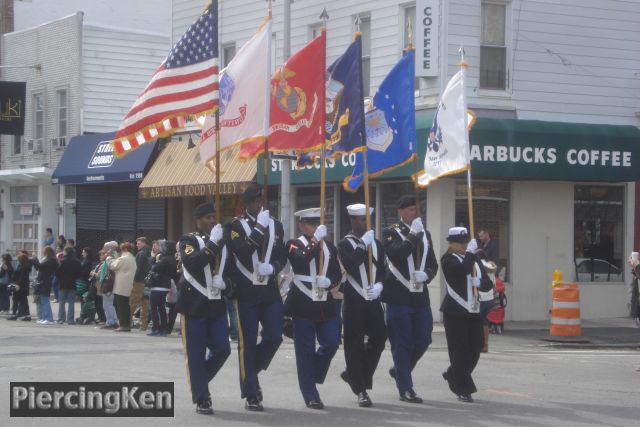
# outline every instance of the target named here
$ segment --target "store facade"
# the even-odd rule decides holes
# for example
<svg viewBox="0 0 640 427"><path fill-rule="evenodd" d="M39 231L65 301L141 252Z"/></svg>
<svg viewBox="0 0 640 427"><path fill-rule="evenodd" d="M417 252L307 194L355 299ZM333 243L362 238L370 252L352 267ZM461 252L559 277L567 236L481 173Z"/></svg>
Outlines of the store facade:
<svg viewBox="0 0 640 427"><path fill-rule="evenodd" d="M507 318L514 320L542 320L547 318L551 300L551 275L556 268L564 273L564 279L581 283L582 318L616 317L625 315L627 293L625 284L630 278L625 265L625 258L634 246L635 183L640 177L640 131L634 127L480 118L470 134L474 200L475 230L486 229L498 247L500 274L506 280L509 303ZM445 239L449 227L456 225L469 226L465 176L453 176L439 179L420 193L427 226L433 236L434 248L439 258L446 249ZM327 224L334 241L347 233L349 226L345 208L348 204L363 200L362 189L355 195L342 190L342 180L351 173L356 156L346 155L327 162ZM411 177L415 166L408 165L370 182L372 205L376 206L375 225L377 231L397 221L396 200L403 194L414 191ZM311 166L292 172L293 210L319 205L319 162ZM447 286L440 274L431 285L432 308L436 314ZM429 118L418 118L419 159L423 159ZM270 160L269 184L279 184L281 166L279 160ZM263 174L258 161L258 179ZM291 233L297 233L292 224Z"/></svg>

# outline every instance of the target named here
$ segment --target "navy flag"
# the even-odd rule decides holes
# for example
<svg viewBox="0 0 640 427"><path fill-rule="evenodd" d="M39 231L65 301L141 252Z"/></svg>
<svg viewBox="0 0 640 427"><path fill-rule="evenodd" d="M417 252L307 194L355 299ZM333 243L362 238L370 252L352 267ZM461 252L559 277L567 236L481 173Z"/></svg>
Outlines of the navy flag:
<svg viewBox="0 0 640 427"><path fill-rule="evenodd" d="M373 99L373 104L365 116L365 123L367 142L367 158L369 177L375 177L402 166L414 160L416 156L416 139L414 89L415 72L414 67L414 50L409 50L396 64L382 82ZM343 186L346 191L355 192L363 182L364 160L363 152L357 152L355 165L352 176L345 178Z"/></svg>

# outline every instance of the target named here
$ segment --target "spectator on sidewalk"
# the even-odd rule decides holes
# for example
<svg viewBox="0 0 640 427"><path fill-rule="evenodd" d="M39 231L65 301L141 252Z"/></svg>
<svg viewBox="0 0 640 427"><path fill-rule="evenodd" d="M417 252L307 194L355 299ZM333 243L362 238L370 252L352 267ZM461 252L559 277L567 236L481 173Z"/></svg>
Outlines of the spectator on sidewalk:
<svg viewBox="0 0 640 427"><path fill-rule="evenodd" d="M2 254L2 261L0 267L0 314L10 314L10 295L8 287L11 282L11 278L13 273L12 258L10 254Z"/></svg>
<svg viewBox="0 0 640 427"><path fill-rule="evenodd" d="M175 251L176 242L168 240L160 240L160 253L152 263L148 277L149 280L144 285L151 290L150 297L152 322L153 322L152 332L147 335L151 336L165 336L167 333L167 315L165 306L165 302L167 294L171 289L171 283L177 279Z"/></svg>
<svg viewBox="0 0 640 427"><path fill-rule="evenodd" d="M53 232L51 228L47 228L46 231L46 237L44 241L44 246L49 246L53 249L55 249L55 243L56 241L54 235L53 237Z"/></svg>
<svg viewBox="0 0 640 427"><path fill-rule="evenodd" d="M90 288L95 288L95 294L94 298L97 317L97 321L100 325L104 325L106 321L106 317L103 305L102 293L100 287L100 283L99 279L100 275L100 271L104 260L103 256L103 252L101 249L98 253L98 260L94 263L89 275L89 284Z"/></svg>
<svg viewBox="0 0 640 427"><path fill-rule="evenodd" d="M7 318L9 320L15 320L20 317L23 321L31 321L28 299L29 293L29 277L31 270L31 264L29 260L29 256L23 250L17 255L18 264L12 275L11 282L14 286L14 290L12 296L12 309L13 315Z"/></svg>
<svg viewBox="0 0 640 427"><path fill-rule="evenodd" d="M133 281L136 270L136 260L132 253L133 246L130 242L125 242L120 245L121 255L117 258L107 257L108 268L116 273L114 287L114 302L120 326L114 331L119 332L130 332L131 326L130 298L133 287Z"/></svg>
<svg viewBox="0 0 640 427"><path fill-rule="evenodd" d="M481 228L478 233L478 239L480 244L478 249L482 249L485 255L487 261L492 261L497 264L499 256L498 247L496 242L492 240L489 231L485 228Z"/></svg>
<svg viewBox="0 0 640 427"><path fill-rule="evenodd" d="M82 270L80 261L73 256L73 249L67 246L64 250L64 257L59 266L56 272L60 287L59 292L59 297L58 323L63 324L66 320L68 325L75 325L75 320L74 316L75 312L76 282L81 276ZM68 308L65 310L65 305Z"/></svg>
<svg viewBox="0 0 640 427"><path fill-rule="evenodd" d="M101 259L100 270L98 278L98 287L102 295L103 308L105 312L105 324L100 329L114 329L118 328L118 323L114 300L115 296L113 290L114 281L110 277L107 259L110 256L115 258L118 257L117 248L117 242L113 241L105 243L101 252ZM110 282L110 285L106 286L106 282Z"/></svg>
<svg viewBox="0 0 640 427"><path fill-rule="evenodd" d="M146 237L143 236L136 239L136 246L138 251L135 256L136 269L133 281L133 285L130 297L130 312L132 316L137 308L140 307L140 331L146 331L148 324L149 300L143 296L145 287L144 280L150 269L150 265L151 251Z"/></svg>
<svg viewBox="0 0 640 427"><path fill-rule="evenodd" d="M66 245L66 247L70 247L72 249L72 253L73 257L80 260L80 258L75 246L75 240L73 239L68 239Z"/></svg>
<svg viewBox="0 0 640 427"><path fill-rule="evenodd" d="M55 256L55 252L51 246L45 246L43 249L43 258L39 260L36 256L31 261L35 269L38 270L37 276L34 282L34 294L39 298L38 305L38 315L39 319L37 323L47 325L55 324L53 317L50 301L50 296L52 285L52 280L59 265Z"/></svg>

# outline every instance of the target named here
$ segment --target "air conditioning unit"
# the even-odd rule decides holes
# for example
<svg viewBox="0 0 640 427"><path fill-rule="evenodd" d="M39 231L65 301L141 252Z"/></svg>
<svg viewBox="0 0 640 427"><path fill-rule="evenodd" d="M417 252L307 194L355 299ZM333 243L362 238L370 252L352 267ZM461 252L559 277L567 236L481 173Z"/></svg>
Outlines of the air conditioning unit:
<svg viewBox="0 0 640 427"><path fill-rule="evenodd" d="M42 139L38 139L33 141L33 148L32 152L35 154L40 154L44 152L44 146L43 141Z"/></svg>
<svg viewBox="0 0 640 427"><path fill-rule="evenodd" d="M26 150L29 152L33 152L35 144L33 139L27 139L25 140L26 144Z"/></svg>
<svg viewBox="0 0 640 427"><path fill-rule="evenodd" d="M66 137L60 137L56 138L52 138L51 140L51 144L52 148L59 149L64 149L62 148L66 147Z"/></svg>

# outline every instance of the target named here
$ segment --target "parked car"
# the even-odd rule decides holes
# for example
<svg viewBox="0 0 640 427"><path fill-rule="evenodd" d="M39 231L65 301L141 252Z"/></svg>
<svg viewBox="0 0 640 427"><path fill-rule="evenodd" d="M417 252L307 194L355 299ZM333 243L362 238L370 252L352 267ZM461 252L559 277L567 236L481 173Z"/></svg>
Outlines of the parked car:
<svg viewBox="0 0 640 427"><path fill-rule="evenodd" d="M623 275L621 269L618 267L605 260L588 258L575 258L576 277L578 282L623 282Z"/></svg>

